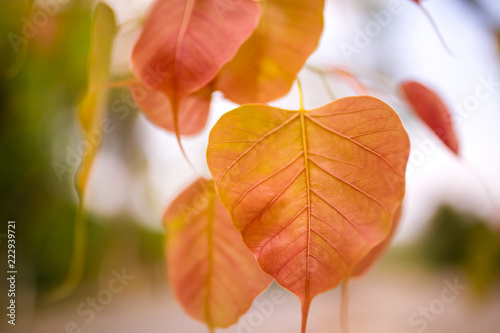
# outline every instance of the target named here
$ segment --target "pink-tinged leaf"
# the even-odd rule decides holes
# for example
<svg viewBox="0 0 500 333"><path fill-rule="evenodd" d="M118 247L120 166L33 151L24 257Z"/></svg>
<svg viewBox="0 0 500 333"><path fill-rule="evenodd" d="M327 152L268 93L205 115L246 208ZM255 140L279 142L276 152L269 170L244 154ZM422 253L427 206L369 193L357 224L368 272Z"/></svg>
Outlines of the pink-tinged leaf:
<svg viewBox="0 0 500 333"><path fill-rule="evenodd" d="M432 90L420 83L413 81L405 81L406 82L399 84L404 96L414 111L418 116L440 139L451 151L458 155L459 153L459 145L453 126L453 122L449 111L447 107L440 97Z"/></svg>
<svg viewBox="0 0 500 333"><path fill-rule="evenodd" d="M178 128L178 109L182 99L207 85L215 76L222 66L234 56L241 45L251 34L257 26L261 11L259 4L252 0L241 0L229 9L222 11L218 0L156 0L146 21L144 29L133 50L132 57L132 64L140 82L148 89L159 90L166 94L170 100L175 131L180 145L180 134Z"/></svg>
<svg viewBox="0 0 500 333"><path fill-rule="evenodd" d="M248 310L256 296L265 290L273 279L261 270L252 254L244 244L238 231L233 227L228 213L217 198L213 182L200 178L183 191L167 210L163 219L167 234L167 264L170 284L176 297L187 313L196 319L206 323L211 331L217 327L223 328L233 324Z"/></svg>
<svg viewBox="0 0 500 333"><path fill-rule="evenodd" d="M209 84L201 89L185 97L180 103L178 113L178 127L180 135L193 135L202 131L206 124L210 109L211 97L213 89ZM138 106L148 119L154 124L168 131L175 133L174 117L169 99L164 93L158 90L149 90L140 84L136 84L131 90L133 98Z"/></svg>
<svg viewBox="0 0 500 333"><path fill-rule="evenodd" d="M376 262L385 252L391 243L396 232L398 228L402 213L402 209L400 205L396 211L393 219L393 223L389 234L386 239L379 244L370 251L361 261L357 263L352 272L350 277L359 277L365 274Z"/></svg>
<svg viewBox="0 0 500 333"><path fill-rule="evenodd" d="M323 20L324 0L265 0L263 4L263 13L258 27L252 35L242 46L235 57L223 67L216 80L217 89L221 90L227 98L238 104L253 103L266 103L283 96L289 91L295 80L298 73L304 65L307 59L317 47L323 28Z"/></svg>
<svg viewBox="0 0 500 333"><path fill-rule="evenodd" d="M358 95L365 95L367 94L367 90L365 86L357 77L357 76L350 72L349 70L338 67L334 67L330 71L334 74L344 77L345 79L348 83Z"/></svg>
<svg viewBox="0 0 500 333"><path fill-rule="evenodd" d="M318 294L335 287L347 277L355 265L372 249L386 238L390 231L394 213L404 197L405 187L405 169L409 152L409 139L398 116L388 105L373 97L363 96L344 98L310 111L290 111L262 105L250 105L242 106L222 116L210 133L207 160L216 185L220 200L229 212L234 225L241 233L245 243L255 255L262 268L280 284L297 295L302 303L303 318L302 333L305 329L310 302Z"/></svg>

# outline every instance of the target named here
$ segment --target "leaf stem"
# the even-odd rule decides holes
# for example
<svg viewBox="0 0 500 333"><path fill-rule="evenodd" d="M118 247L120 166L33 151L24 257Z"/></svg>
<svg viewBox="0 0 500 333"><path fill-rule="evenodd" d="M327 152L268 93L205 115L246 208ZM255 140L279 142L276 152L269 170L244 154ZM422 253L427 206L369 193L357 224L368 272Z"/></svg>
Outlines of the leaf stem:
<svg viewBox="0 0 500 333"><path fill-rule="evenodd" d="M210 191L209 198L209 203L207 209L207 223L206 227L207 237L207 255L208 267L206 281L205 309L205 319L208 325L209 333L214 333L214 326L210 304L211 306L212 289L211 291L213 269L214 257L214 252L213 233L215 213L215 191L213 183L207 183L206 188L202 195L204 195Z"/></svg>
<svg viewBox="0 0 500 333"><path fill-rule="evenodd" d="M307 129L306 129L304 113L300 112L301 131L303 151L304 151L304 167L306 179L307 201L307 237L306 260L306 270L305 293L305 298L302 302L302 321L301 332L306 333L307 322L310 305L311 303L309 273L310 275L310 254L311 232L311 187L309 163L307 139ZM300 89L300 82L299 87Z"/></svg>
<svg viewBox="0 0 500 333"><path fill-rule="evenodd" d="M315 73L320 76L321 79L329 95L332 100L336 100L337 99L335 94L332 90L327 80L327 76L325 72L324 71L320 69L310 65L306 65L305 67L311 71Z"/></svg>
<svg viewBox="0 0 500 333"><path fill-rule="evenodd" d="M430 22L445 50L448 52L451 57L456 57L455 55L448 46L446 42L437 25L432 17L425 7L422 4L418 3L417 4Z"/></svg>
<svg viewBox="0 0 500 333"><path fill-rule="evenodd" d="M349 299L349 278L347 278L343 283L341 289L341 301L340 318L341 332L344 333L349 333L348 317Z"/></svg>
<svg viewBox="0 0 500 333"><path fill-rule="evenodd" d="M296 78L299 93L299 97L300 109L301 111L305 110L304 105L303 91L302 88L299 78L297 76L297 80Z"/></svg>

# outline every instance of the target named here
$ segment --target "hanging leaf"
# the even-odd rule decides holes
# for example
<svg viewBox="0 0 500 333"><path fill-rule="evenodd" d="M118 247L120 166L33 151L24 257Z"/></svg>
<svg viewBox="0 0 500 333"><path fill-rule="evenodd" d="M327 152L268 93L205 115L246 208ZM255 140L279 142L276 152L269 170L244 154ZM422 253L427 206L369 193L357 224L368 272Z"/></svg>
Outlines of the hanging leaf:
<svg viewBox="0 0 500 333"><path fill-rule="evenodd" d="M193 135L202 131L205 127L210 109L211 97L213 89L209 84L201 89L189 95L180 102L178 114L178 126L180 135ZM164 93L158 90L151 90L146 88L140 84L136 84L131 91L134 99L136 103L150 121L156 125L168 131L175 133L174 119L169 99Z"/></svg>
<svg viewBox="0 0 500 333"><path fill-rule="evenodd" d="M323 28L323 18L324 0L266 0L263 4L263 13L258 27L251 37L242 45L237 54L230 62L223 67L216 80L217 89L221 90L227 98L238 104L253 103L266 103L283 96L289 91L298 73L305 63L307 59L317 47Z"/></svg>
<svg viewBox="0 0 500 333"><path fill-rule="evenodd" d="M192 184L170 205L163 219L167 234L167 262L170 284L177 298L186 311L195 318L207 324L211 331L217 327L226 327L237 322L238 318L248 310L256 296L267 288L272 279L260 269L253 255L244 244L239 233L232 225L229 215L217 197L213 182L200 178Z"/></svg>
<svg viewBox="0 0 500 333"><path fill-rule="evenodd" d="M105 115L108 98L108 89L102 89L100 86L108 82L111 57L114 39L117 31L115 18L112 9L104 3L98 3L95 10L92 28L91 44L90 49L88 69L88 89L86 94L80 105L79 112L79 118L86 140L86 151L83 155L80 167L76 179L76 189L82 200L91 167L101 144L103 139L102 122Z"/></svg>
<svg viewBox="0 0 500 333"><path fill-rule="evenodd" d="M407 101L418 116L440 139L451 151L458 155L459 153L459 144L455 134L450 113L447 107L440 97L432 90L420 83L413 81L405 81L400 84L400 88Z"/></svg>
<svg viewBox="0 0 500 333"><path fill-rule="evenodd" d="M173 119L174 130L181 147L178 125L178 112L180 103L183 98L207 85L215 76L222 66L234 56L241 45L251 34L257 26L261 11L258 3L251 0L242 0L230 8L221 8L218 0L156 0L146 21L144 29L133 50L132 57L132 63L135 71L141 83L148 89L159 90L166 94L170 100Z"/></svg>
<svg viewBox="0 0 500 333"><path fill-rule="evenodd" d="M304 332L311 300L318 294L337 286L370 250L386 238L390 231L394 213L404 197L405 185L405 169L409 151L409 140L398 116L388 105L373 97L364 96L344 98L310 111L290 111L262 105L250 105L242 106L222 116L210 133L207 160L222 203L230 213L234 226L241 232L244 241L257 258L263 270L275 278L277 282L297 295L302 302L303 316L302 332Z"/></svg>
<svg viewBox="0 0 500 333"><path fill-rule="evenodd" d="M400 219L402 214L402 210L401 206L399 206L393 218L393 223L389 234L386 239L379 244L370 251L361 261L357 263L349 277L359 277L365 274L373 265L384 253L391 243L396 232L399 226Z"/></svg>
<svg viewBox="0 0 500 333"><path fill-rule="evenodd" d="M86 220L84 206L84 196L90 172L95 159L102 144L104 134L103 129L103 120L107 112L108 90L101 87L108 80L113 44L117 29L114 13L110 7L103 3L98 3L95 9L92 25L91 40L88 67L88 86L87 91L79 107L79 119L81 124L86 145L79 168L75 176L75 187L79 198L79 202L76 212L74 232L73 251L69 270L63 282L47 296L47 303L53 303L69 295L76 287L80 281L85 267L86 231Z"/></svg>

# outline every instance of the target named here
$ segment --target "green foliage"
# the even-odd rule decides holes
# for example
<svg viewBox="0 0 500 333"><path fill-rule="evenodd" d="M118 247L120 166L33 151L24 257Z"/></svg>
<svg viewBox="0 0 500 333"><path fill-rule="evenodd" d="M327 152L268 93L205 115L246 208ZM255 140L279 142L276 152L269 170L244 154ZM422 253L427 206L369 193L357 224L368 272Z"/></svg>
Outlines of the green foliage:
<svg viewBox="0 0 500 333"><path fill-rule="evenodd" d="M430 227L419 242L419 250L425 262L432 267L441 269L456 268L464 272L468 276L476 291L483 295L494 282L500 280L500 235L492 229L487 222L480 218L460 213L448 206L443 206L436 213L430 223Z"/></svg>

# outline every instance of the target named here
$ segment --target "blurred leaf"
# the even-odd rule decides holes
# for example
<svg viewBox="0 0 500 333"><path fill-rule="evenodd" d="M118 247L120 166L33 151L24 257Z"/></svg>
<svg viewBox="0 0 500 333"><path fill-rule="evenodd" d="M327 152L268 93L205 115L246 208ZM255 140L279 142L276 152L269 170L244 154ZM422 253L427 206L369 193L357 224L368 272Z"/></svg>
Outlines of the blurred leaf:
<svg viewBox="0 0 500 333"><path fill-rule="evenodd" d="M156 0L146 21L144 29L135 46L132 55L132 64L141 84L151 90L160 90L169 98L171 106L167 116L171 114L175 133L181 148L178 114L180 105L182 99L207 85L215 76L222 66L233 57L240 46L251 34L257 25L260 15L260 7L258 3L252 0L243 0L239 1L229 8L221 8L218 0Z"/></svg>
<svg viewBox="0 0 500 333"><path fill-rule="evenodd" d="M92 35L88 69L88 90L80 106L79 117L86 140L86 150L82 157L81 165L76 180L76 187L82 201L90 170L98 150L101 145L105 130L103 127L103 119L106 113L108 98L108 89L102 87L109 81L109 73L113 44L117 30L114 14L111 8L104 3L100 3L96 6L92 28Z"/></svg>
<svg viewBox="0 0 500 333"><path fill-rule="evenodd" d="M415 81L405 81L400 84L400 87L407 101L417 115L439 138L451 151L458 155L459 153L459 144L457 140L453 126L453 122L449 111L447 107L438 95L433 91L422 84Z"/></svg>
<svg viewBox="0 0 500 333"><path fill-rule="evenodd" d="M242 46L234 58L223 67L216 80L216 87L224 93L225 97L238 104L253 103L266 103L283 96L289 91L298 73L304 65L307 59L317 47L323 28L323 20L324 0L267 0L263 2L264 9L259 25L254 33Z"/></svg>
<svg viewBox="0 0 500 333"><path fill-rule="evenodd" d="M240 234L232 225L229 215L217 198L213 182L200 178L183 191L169 207L163 219L167 234L167 261L169 278L173 291L183 307L193 317L207 324L211 331L216 327L227 327L237 322L238 318L248 310L256 296L267 288L272 279L260 269L254 257L242 242Z"/></svg>
<svg viewBox="0 0 500 333"><path fill-rule="evenodd" d="M105 131L103 127L103 119L106 113L108 98L108 90L102 87L108 81L113 42L117 31L115 18L112 9L104 3L98 3L95 9L92 27L92 33L88 69L88 88L87 93L80 105L79 116L85 138L86 145L81 160L80 166L75 179L75 185L80 201L76 213L73 246L73 253L68 273L63 283L47 296L47 302L52 303L65 297L74 290L81 279L85 268L86 238L86 218L84 210L84 200L85 190L92 165L102 142Z"/></svg>
<svg viewBox="0 0 500 333"><path fill-rule="evenodd" d="M178 126L179 134L184 135L193 135L202 131L206 124L210 109L211 98L213 89L210 84L184 98L180 103L178 113ZM141 110L152 123L170 132L175 132L174 117L169 99L162 91L149 89L140 84L137 84L132 87L131 92L135 102Z"/></svg>

